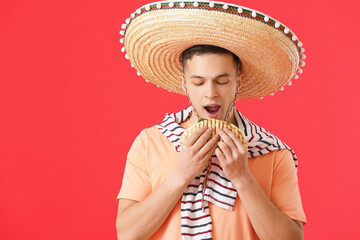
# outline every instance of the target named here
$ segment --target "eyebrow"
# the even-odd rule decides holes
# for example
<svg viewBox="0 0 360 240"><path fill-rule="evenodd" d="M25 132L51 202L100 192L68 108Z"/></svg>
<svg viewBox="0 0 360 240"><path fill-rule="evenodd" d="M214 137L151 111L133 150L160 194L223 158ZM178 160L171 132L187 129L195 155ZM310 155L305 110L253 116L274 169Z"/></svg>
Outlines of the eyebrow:
<svg viewBox="0 0 360 240"><path fill-rule="evenodd" d="M223 77L229 77L231 76L227 73L226 73L219 75L215 77L215 79ZM190 78L190 79L197 78L204 78L204 77L196 75L192 75Z"/></svg>

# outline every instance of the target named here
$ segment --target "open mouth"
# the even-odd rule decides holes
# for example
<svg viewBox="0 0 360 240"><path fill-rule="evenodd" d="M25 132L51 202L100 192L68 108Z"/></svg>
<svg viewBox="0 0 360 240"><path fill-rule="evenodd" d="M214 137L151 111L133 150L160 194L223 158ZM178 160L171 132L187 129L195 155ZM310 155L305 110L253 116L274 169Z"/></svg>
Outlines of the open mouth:
<svg viewBox="0 0 360 240"><path fill-rule="evenodd" d="M205 109L207 113L210 118L215 118L219 115L221 107L220 105L208 105L203 107L205 108Z"/></svg>

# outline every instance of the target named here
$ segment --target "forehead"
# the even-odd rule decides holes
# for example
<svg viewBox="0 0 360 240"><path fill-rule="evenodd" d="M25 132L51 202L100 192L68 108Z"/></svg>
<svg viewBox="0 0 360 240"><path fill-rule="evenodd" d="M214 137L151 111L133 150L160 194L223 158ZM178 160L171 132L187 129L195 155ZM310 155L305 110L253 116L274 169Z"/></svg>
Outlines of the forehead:
<svg viewBox="0 0 360 240"><path fill-rule="evenodd" d="M186 60L186 75L191 74L204 75L211 76L211 75L215 76L227 73L228 75L236 74L237 70L232 54L228 54L220 53L222 54L209 53L204 54L196 54L190 59Z"/></svg>

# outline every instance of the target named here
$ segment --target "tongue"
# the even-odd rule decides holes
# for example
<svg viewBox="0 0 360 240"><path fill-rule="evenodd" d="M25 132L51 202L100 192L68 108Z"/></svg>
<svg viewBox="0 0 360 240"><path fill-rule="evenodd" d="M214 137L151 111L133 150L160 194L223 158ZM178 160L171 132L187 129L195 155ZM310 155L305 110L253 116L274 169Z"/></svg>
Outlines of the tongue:
<svg viewBox="0 0 360 240"><path fill-rule="evenodd" d="M218 111L220 107L218 106L209 106L205 108L208 110L207 111L211 113L216 113Z"/></svg>

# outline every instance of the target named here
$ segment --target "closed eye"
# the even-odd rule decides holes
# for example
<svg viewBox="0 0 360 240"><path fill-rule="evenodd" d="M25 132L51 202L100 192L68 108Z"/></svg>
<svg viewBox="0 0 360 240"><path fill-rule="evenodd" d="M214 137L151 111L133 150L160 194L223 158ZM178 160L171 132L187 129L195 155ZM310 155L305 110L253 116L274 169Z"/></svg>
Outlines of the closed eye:
<svg viewBox="0 0 360 240"><path fill-rule="evenodd" d="M221 78L217 78L216 83L222 85L224 85L228 83L229 81L227 77L219 77Z"/></svg>
<svg viewBox="0 0 360 240"><path fill-rule="evenodd" d="M204 80L201 78L196 78L192 80L192 83L196 86L200 86L204 84Z"/></svg>
<svg viewBox="0 0 360 240"><path fill-rule="evenodd" d="M225 82L217 82L217 84L224 85L228 83L227 81Z"/></svg>

